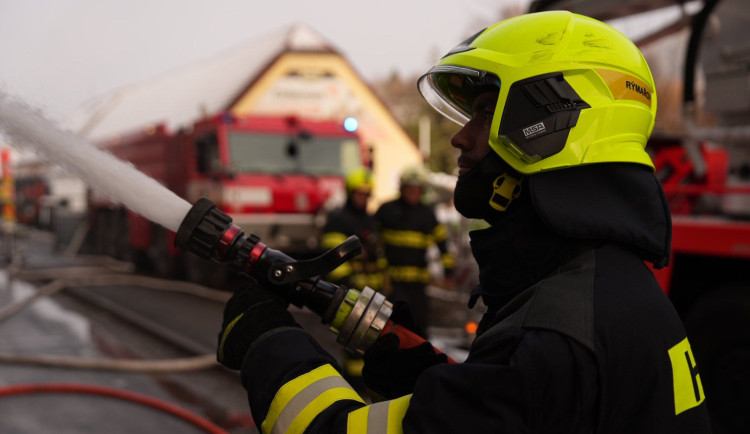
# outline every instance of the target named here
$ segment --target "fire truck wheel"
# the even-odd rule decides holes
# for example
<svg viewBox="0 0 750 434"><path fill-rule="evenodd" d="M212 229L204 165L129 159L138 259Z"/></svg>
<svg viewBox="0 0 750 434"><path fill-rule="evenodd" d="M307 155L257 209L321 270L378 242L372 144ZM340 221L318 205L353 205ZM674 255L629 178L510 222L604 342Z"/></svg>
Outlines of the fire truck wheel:
<svg viewBox="0 0 750 434"><path fill-rule="evenodd" d="M750 393L750 332L750 284L735 284L722 287L703 296L693 303L684 315L684 322L700 374L715 434L730 433L744 433L750 424Z"/></svg>

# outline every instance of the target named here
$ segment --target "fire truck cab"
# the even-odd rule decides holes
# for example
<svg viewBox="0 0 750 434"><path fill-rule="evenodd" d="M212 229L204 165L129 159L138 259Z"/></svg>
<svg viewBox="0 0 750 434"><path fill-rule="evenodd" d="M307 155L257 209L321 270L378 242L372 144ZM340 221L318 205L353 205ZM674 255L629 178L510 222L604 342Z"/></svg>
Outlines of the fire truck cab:
<svg viewBox="0 0 750 434"><path fill-rule="evenodd" d="M312 121L291 117L238 117L223 113L194 123L191 128L172 133L163 124L101 143L100 147L129 162L191 203L202 197L212 200L219 208L233 216L234 222L248 232L260 236L264 241L293 255L304 256L316 252L326 211L344 201L344 177L347 172L362 166L371 166L370 153L363 145L356 132L347 130L343 121ZM95 251L135 262L151 268L159 275L174 277L181 274L193 280L206 280L191 276L202 268L210 269L194 262L201 260L191 255L181 255L173 246L173 233L118 205L92 191L89 196L91 235Z"/></svg>

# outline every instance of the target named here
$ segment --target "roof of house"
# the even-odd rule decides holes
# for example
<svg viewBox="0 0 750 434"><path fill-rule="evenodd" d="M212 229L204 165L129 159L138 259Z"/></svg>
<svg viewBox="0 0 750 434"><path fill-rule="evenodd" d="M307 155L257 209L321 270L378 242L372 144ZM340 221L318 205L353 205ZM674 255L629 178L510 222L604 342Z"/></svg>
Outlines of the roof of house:
<svg viewBox="0 0 750 434"><path fill-rule="evenodd" d="M75 133L91 140L97 140L163 123L173 130L187 125L204 116L218 113L227 109L259 74L277 57L286 52L320 52L337 53L336 49L324 37L305 24L295 24L281 30L249 42L210 58L166 72L152 79L108 92L85 103L68 118L66 126Z"/></svg>

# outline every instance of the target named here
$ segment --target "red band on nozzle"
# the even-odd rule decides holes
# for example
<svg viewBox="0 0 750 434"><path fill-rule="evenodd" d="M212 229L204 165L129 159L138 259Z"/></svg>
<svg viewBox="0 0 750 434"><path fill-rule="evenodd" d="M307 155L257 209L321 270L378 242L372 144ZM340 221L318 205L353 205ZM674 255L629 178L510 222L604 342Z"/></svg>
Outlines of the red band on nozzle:
<svg viewBox="0 0 750 434"><path fill-rule="evenodd" d="M222 235L219 241L216 246L215 250L217 255L219 259L223 259L228 252L238 234L242 233L242 229L233 223Z"/></svg>
<svg viewBox="0 0 750 434"><path fill-rule="evenodd" d="M248 255L246 263L242 271L249 275L252 269L260 257L267 247L266 245L259 241L258 241Z"/></svg>

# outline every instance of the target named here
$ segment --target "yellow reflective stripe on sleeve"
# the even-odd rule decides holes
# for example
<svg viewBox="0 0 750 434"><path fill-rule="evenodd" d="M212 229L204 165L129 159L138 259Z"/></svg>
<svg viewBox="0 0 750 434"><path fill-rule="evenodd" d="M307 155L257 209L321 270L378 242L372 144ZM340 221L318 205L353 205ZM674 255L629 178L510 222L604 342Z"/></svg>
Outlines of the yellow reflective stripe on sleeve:
<svg viewBox="0 0 750 434"><path fill-rule="evenodd" d="M347 424L347 434L399 434L403 432L402 423L403 419L408 408L410 399L412 395L407 395L399 398L370 405L357 410L349 414Z"/></svg>
<svg viewBox="0 0 750 434"><path fill-rule="evenodd" d="M292 380L283 385L277 392L272 401L265 420L261 423L261 430L265 433L302 433L315 417L335 402L343 400L352 400L363 403L362 399L338 372L330 365L323 365Z"/></svg>
<svg viewBox="0 0 750 434"><path fill-rule="evenodd" d="M404 282L429 282L430 278L429 271L427 268L414 266L391 266L387 271L392 280Z"/></svg>
<svg viewBox="0 0 750 434"><path fill-rule="evenodd" d="M402 422L409 407L410 399L412 395L411 394L392 400L388 409L388 417L387 434L403 433Z"/></svg>
<svg viewBox="0 0 750 434"><path fill-rule="evenodd" d="M404 231L385 229L381 235L384 243L390 245L398 247L421 248L427 248L434 242L432 235L416 231L412 231L404 230Z"/></svg>
<svg viewBox="0 0 750 434"><path fill-rule="evenodd" d="M329 232L322 235L321 241L321 247L328 249L334 248L345 241L348 237L344 234L339 232Z"/></svg>
<svg viewBox="0 0 750 434"><path fill-rule="evenodd" d="M442 224L438 224L434 229L433 234L434 239L437 243L438 242L444 241L447 237L447 231L446 226Z"/></svg>
<svg viewBox="0 0 750 434"><path fill-rule="evenodd" d="M224 361L224 348L225 342L229 334L238 321L243 317L244 313L242 313L232 320L227 326L224 330L222 334L218 350L218 356L220 361Z"/></svg>
<svg viewBox="0 0 750 434"><path fill-rule="evenodd" d="M668 351L672 367L675 405L675 416L702 403L705 397L697 367L687 337L685 339L670 349Z"/></svg>
<svg viewBox="0 0 750 434"><path fill-rule="evenodd" d="M326 390L318 395L297 413L291 412L287 415L287 411L282 412L276 424L270 434L299 434L303 433L314 419L322 412L336 402L347 399L361 401L361 399L353 389L349 388L338 387ZM321 380L322 383L328 380ZM294 400L289 403L294 404Z"/></svg>
<svg viewBox="0 0 750 434"><path fill-rule="evenodd" d="M367 422L370 408L373 406L369 405L349 413L347 423L347 434L367 434Z"/></svg>

